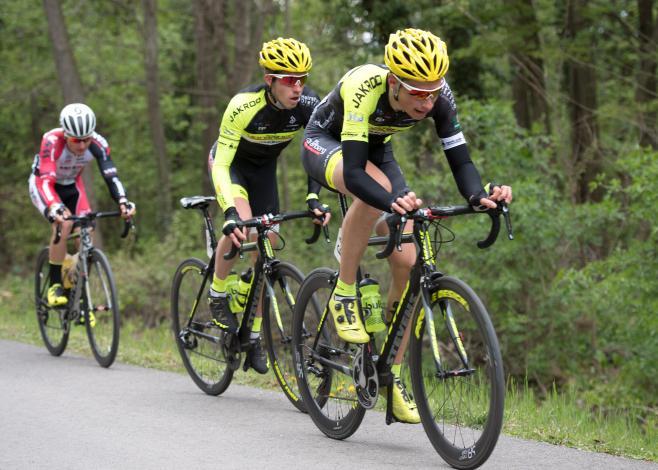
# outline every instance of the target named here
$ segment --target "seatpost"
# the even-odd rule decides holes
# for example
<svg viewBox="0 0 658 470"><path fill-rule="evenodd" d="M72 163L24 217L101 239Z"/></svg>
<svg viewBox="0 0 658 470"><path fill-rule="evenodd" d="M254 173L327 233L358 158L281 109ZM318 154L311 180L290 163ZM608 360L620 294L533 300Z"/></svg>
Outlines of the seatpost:
<svg viewBox="0 0 658 470"><path fill-rule="evenodd" d="M207 205L201 207L203 214L204 220L206 225L206 229L210 238L210 242L214 253L217 247L218 242L215 234L213 222L209 212L209 208Z"/></svg>

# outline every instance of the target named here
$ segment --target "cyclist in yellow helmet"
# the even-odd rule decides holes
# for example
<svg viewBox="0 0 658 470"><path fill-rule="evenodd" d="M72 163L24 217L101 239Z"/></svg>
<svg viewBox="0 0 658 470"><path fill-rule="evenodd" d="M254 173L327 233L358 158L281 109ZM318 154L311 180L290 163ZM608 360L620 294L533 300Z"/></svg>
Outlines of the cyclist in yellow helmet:
<svg viewBox="0 0 658 470"><path fill-rule="evenodd" d="M404 214L420 207L422 202L408 187L393 154L390 140L393 134L409 129L425 118L432 118L460 192L471 205L494 208L499 200L511 202L512 194L510 186L496 186L487 192L470 157L457 115L454 97L445 77L449 67L449 60L445 43L432 33L417 29L404 29L390 35L384 54L385 65L365 64L348 71L325 99L317 106L305 131L302 158L306 170L313 179L329 189L352 196L353 200L342 226L340 273L330 306L338 333L346 342L365 343L370 340L357 309L356 294L356 272L371 233L383 211ZM394 363L393 413L399 421L413 423L421 422L416 407L399 378L399 369L409 336L407 331ZM415 258L414 246L405 244L402 252L394 252L389 259L392 276L388 302L389 313L401 296ZM376 227L379 233L386 233L382 223Z"/></svg>
<svg viewBox="0 0 658 470"><path fill-rule="evenodd" d="M238 221L260 215L279 212L279 205L276 172L277 157L308 122L312 112L319 101L319 96L305 85L312 63L310 52L306 45L294 39L277 38L263 44L259 57L259 63L264 69L264 83L250 86L242 90L231 99L224 113L220 126L218 139L209 154L209 169L219 203L224 213L225 221L222 231L224 235L219 242L215 259L215 271L209 294L210 306L216 325L230 332L235 333L239 326L235 315L230 309L226 289L227 278L235 260L224 260L222 255L229 250L231 242L238 246L247 237L236 225ZM267 358L260 343L261 310L260 306L250 334L253 344L247 359L256 372L265 374L268 369ZM319 184L310 184L307 205L319 216L324 216L324 224L330 220L327 208L318 201Z"/></svg>

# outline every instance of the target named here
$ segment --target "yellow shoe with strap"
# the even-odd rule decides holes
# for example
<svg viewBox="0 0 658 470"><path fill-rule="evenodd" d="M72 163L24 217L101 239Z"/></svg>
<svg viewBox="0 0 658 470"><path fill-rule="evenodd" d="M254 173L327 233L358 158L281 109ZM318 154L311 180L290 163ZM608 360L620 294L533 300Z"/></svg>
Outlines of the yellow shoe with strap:
<svg viewBox="0 0 658 470"><path fill-rule="evenodd" d="M338 334L340 338L347 342L357 344L368 343L370 338L365 329L358 311L358 306L356 296L356 284L349 285L344 283L339 279L329 302L329 309L333 317L335 326Z"/></svg>
<svg viewBox="0 0 658 470"><path fill-rule="evenodd" d="M417 424L421 422L416 403L408 392L400 378L400 365L392 365L393 378L392 401L392 412L395 419L399 422L410 424ZM379 392L385 397L387 397L387 391L386 387L382 387Z"/></svg>
<svg viewBox="0 0 658 470"><path fill-rule="evenodd" d="M59 283L55 283L48 289L47 294L47 298L48 306L52 307L56 307L66 305L68 301L63 286Z"/></svg>

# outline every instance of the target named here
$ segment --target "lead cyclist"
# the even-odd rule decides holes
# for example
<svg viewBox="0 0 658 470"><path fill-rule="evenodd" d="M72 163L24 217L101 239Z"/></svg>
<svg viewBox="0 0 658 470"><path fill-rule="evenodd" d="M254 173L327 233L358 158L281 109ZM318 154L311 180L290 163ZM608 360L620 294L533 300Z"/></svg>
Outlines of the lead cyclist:
<svg viewBox="0 0 658 470"><path fill-rule="evenodd" d="M445 78L450 63L445 43L431 32L409 28L390 35L384 54L385 65L369 64L358 66L348 71L325 99L317 106L304 133L303 165L312 179L328 189L351 196L353 200L342 224L341 256L339 276L329 306L339 337L350 343L367 343L369 338L357 309L356 273L370 236L382 212L405 214L419 208L422 202L408 186L394 156L390 140L393 134L409 129L424 119L432 118L459 191L471 205L495 209L497 201L512 202L512 187L500 185L483 186L479 173L471 160L457 112L454 96ZM400 379L401 362L408 343L410 328L408 327L392 367L394 377L392 399L393 416L400 422L419 423L420 419L416 405ZM394 252L389 258L392 276L386 311L394 309L404 290L415 258L415 248L407 243L401 252ZM387 229L379 224L377 229L380 234Z"/></svg>

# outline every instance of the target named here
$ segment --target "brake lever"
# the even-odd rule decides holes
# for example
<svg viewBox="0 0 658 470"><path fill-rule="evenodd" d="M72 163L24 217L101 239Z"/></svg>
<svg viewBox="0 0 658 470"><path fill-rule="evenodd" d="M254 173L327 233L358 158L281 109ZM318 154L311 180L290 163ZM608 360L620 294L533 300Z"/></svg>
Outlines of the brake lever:
<svg viewBox="0 0 658 470"><path fill-rule="evenodd" d="M400 222L399 229L396 233L396 237L395 241L396 249L399 252L403 251L402 250L402 237L404 230L405 224L406 226L407 217L403 215L400 219Z"/></svg>
<svg viewBox="0 0 658 470"><path fill-rule="evenodd" d="M509 208L507 204L503 202L502 207L502 214L504 218L508 234L508 239L510 240L514 240L513 230L512 227L511 220L511 216Z"/></svg>

